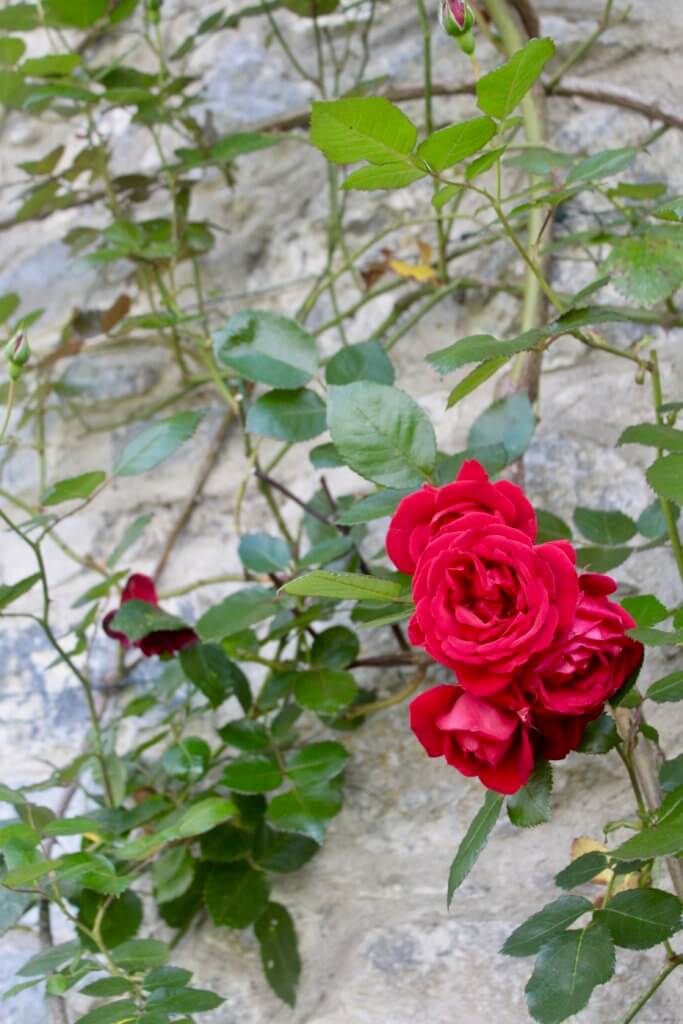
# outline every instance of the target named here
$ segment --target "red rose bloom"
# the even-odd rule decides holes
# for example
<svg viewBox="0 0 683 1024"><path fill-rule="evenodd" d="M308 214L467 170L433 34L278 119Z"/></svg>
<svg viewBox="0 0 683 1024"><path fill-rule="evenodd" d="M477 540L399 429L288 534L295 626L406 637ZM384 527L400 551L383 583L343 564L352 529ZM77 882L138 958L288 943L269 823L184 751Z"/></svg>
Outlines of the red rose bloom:
<svg viewBox="0 0 683 1024"><path fill-rule="evenodd" d="M524 685L543 707L558 714L595 716L606 701L618 691L642 661L643 645L627 637L625 631L635 627L633 619L621 606L609 600L607 596L615 591L617 585L609 576L585 574L579 578L579 592L574 623L569 636L534 658L524 676Z"/></svg>
<svg viewBox="0 0 683 1024"><path fill-rule="evenodd" d="M494 516L472 513L456 521L429 542L418 563L412 588L416 609L408 627L411 643L424 647L433 658L454 670L462 687L474 695L487 696L502 690L534 654L545 650L568 635L574 619L578 590L573 547L562 541L534 546L528 534L506 525Z"/></svg>
<svg viewBox="0 0 683 1024"><path fill-rule="evenodd" d="M400 571L411 574L415 571L417 561L432 537L455 526L461 517L472 512L489 513L502 523L519 529L533 541L536 536L536 518L533 508L519 487L506 481L491 483L485 470L477 461L471 460L463 463L455 481L441 488L426 485L401 501L390 523L386 544L389 557Z"/></svg>
<svg viewBox="0 0 683 1024"><path fill-rule="evenodd" d="M562 760L572 751L577 749L580 744L586 725L600 714L602 706L596 712L586 715L565 715L553 714L540 709L532 708L532 737L536 754L540 759L549 760Z"/></svg>
<svg viewBox="0 0 683 1024"><path fill-rule="evenodd" d="M477 776L487 788L503 794L513 794L525 785L535 766L531 740L527 726L528 708L513 710L464 692L460 687L447 685L434 687L415 698L410 704L410 721L412 729L430 757L443 756L450 764L467 777Z"/></svg>
<svg viewBox="0 0 683 1024"><path fill-rule="evenodd" d="M172 630L163 630L152 632L138 641L133 646L138 647L147 658L156 655L172 655L198 642L199 638L192 628L186 627ZM121 605L133 600L139 600L158 607L158 599L154 581L149 577L142 574L134 574L128 580L122 593ZM103 628L108 636L119 641L127 650L132 645L125 635L112 629L110 625L118 610L108 612L103 621Z"/></svg>

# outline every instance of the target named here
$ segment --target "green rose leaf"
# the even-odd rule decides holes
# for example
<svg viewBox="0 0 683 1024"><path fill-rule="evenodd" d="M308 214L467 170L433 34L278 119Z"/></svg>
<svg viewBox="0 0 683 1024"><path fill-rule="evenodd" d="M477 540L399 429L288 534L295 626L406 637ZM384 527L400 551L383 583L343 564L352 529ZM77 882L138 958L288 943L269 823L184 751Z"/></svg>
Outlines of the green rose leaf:
<svg viewBox="0 0 683 1024"><path fill-rule="evenodd" d="M272 759L267 757L242 757L232 762L224 769L222 781L230 789L243 793L261 793L276 789L281 785L283 777L278 767Z"/></svg>
<svg viewBox="0 0 683 1024"><path fill-rule="evenodd" d="M502 121L509 117L537 80L546 64L555 53L555 47L551 39L533 39L504 65L485 75L478 81L476 89L479 107L485 114Z"/></svg>
<svg viewBox="0 0 683 1024"><path fill-rule="evenodd" d="M258 399L249 409L246 421L246 428L248 432L286 442L297 442L309 440L321 434L326 429L326 417L325 404L317 394L307 389L272 391Z"/></svg>
<svg viewBox="0 0 683 1024"><path fill-rule="evenodd" d="M615 970L615 958L613 942L609 930L602 924L595 924L584 929L567 931L553 939L541 949L532 975L526 987L529 1010L533 1018L543 1024L556 1024L577 1013L586 1006L595 988L609 981Z"/></svg>
<svg viewBox="0 0 683 1024"><path fill-rule="evenodd" d="M464 160L478 152L493 138L497 131L496 123L488 117L480 117L441 129L429 136L418 148L418 156L428 164L434 171L442 171Z"/></svg>
<svg viewBox="0 0 683 1024"><path fill-rule="evenodd" d="M183 620L164 611L151 603L135 599L124 603L111 621L111 629L124 634L131 643L135 643L152 633L162 631L175 631L187 628Z"/></svg>
<svg viewBox="0 0 683 1024"><path fill-rule="evenodd" d="M333 715L341 711L351 703L356 695L357 686L352 674L343 671L326 669L315 669L297 674L294 690L296 700L302 706L323 715Z"/></svg>
<svg viewBox="0 0 683 1024"><path fill-rule="evenodd" d="M162 966L166 963L170 955L170 950L166 943L152 939L132 939L116 947L112 952L112 958L118 967L125 971L138 973Z"/></svg>
<svg viewBox="0 0 683 1024"><path fill-rule="evenodd" d="M619 438L618 444L639 444L683 453L683 430L661 424L644 423L628 427Z"/></svg>
<svg viewBox="0 0 683 1024"><path fill-rule="evenodd" d="M410 596L404 593L404 585L398 582L361 574L317 570L289 582L282 587L285 592L298 596L333 598L346 600L388 602L401 601L412 603Z"/></svg>
<svg viewBox="0 0 683 1024"><path fill-rule="evenodd" d="M624 545L638 532L635 522L623 513L616 510L601 510L579 507L575 509L574 521L578 529L587 540L599 545Z"/></svg>
<svg viewBox="0 0 683 1024"><path fill-rule="evenodd" d="M658 459L647 471L647 481L659 497L675 501L679 504L683 503L683 454L672 454Z"/></svg>
<svg viewBox="0 0 683 1024"><path fill-rule="evenodd" d="M505 357L506 359L520 352L532 349L537 345L542 336L542 331L533 330L509 341L501 341L489 335L475 335L464 338L445 348L427 356L427 361L435 367L440 374L446 374L467 364L474 362L487 362Z"/></svg>
<svg viewBox="0 0 683 1024"><path fill-rule="evenodd" d="M363 160L379 165L405 163L416 142L417 130L412 122L396 107L382 97L360 97L313 103L311 119L311 140L331 162L347 164Z"/></svg>
<svg viewBox="0 0 683 1024"><path fill-rule="evenodd" d="M290 553L288 545L282 538L263 533L250 533L242 536L239 545L239 556L245 568L257 573L274 573L286 569L290 560Z"/></svg>
<svg viewBox="0 0 683 1024"><path fill-rule="evenodd" d="M315 339L296 322L278 314L265 311L245 310L233 316L224 327L215 332L213 339L215 356L218 362L236 371L241 377L279 389L299 389L308 383L318 368L318 354Z"/></svg>
<svg viewBox="0 0 683 1024"><path fill-rule="evenodd" d="M682 927L681 902L675 895L656 889L640 889L619 893L611 898L606 907L596 915L596 919L602 921L608 928L615 944L629 949L640 950L649 948L667 940Z"/></svg>
<svg viewBox="0 0 683 1024"><path fill-rule="evenodd" d="M203 415L199 412L184 412L165 420L150 424L142 429L125 447L116 462L113 471L114 476L125 476L136 475L151 470L169 458L193 435Z"/></svg>
<svg viewBox="0 0 683 1024"><path fill-rule="evenodd" d="M34 574L21 580L14 584L0 584L0 611L8 606L16 600L31 590L41 578L40 574Z"/></svg>
<svg viewBox="0 0 683 1024"><path fill-rule="evenodd" d="M483 413L475 421L471 427L468 436L468 448L473 449L499 445L503 446L508 462L513 462L525 452L531 440L535 427L535 415L526 393L518 393L496 401Z"/></svg>
<svg viewBox="0 0 683 1024"><path fill-rule="evenodd" d="M500 814L504 797L487 789L483 805L471 823L462 841L451 865L448 882L447 905L450 907L454 893L469 874L484 848Z"/></svg>
<svg viewBox="0 0 683 1024"><path fill-rule="evenodd" d="M291 916L285 907L277 903L269 903L261 917L256 921L254 929L260 948L264 973L269 984L275 993L288 1005L293 1008L295 1004L297 988L301 971L301 965L295 928Z"/></svg>
<svg viewBox="0 0 683 1024"><path fill-rule="evenodd" d="M348 760L348 752L341 744L333 741L325 741L308 745L288 756L287 761L287 774L296 787L305 787L320 784L338 776L344 769Z"/></svg>
<svg viewBox="0 0 683 1024"><path fill-rule="evenodd" d="M658 703L678 702L677 701L683 700L683 671L677 671L666 676L652 684L646 693L646 697Z"/></svg>
<svg viewBox="0 0 683 1024"><path fill-rule="evenodd" d="M536 766L532 775L524 787L508 799L507 804L508 815L511 822L518 827L528 828L542 824L550 820L550 799L553 781L552 768L548 762L540 761Z"/></svg>
<svg viewBox="0 0 683 1024"><path fill-rule="evenodd" d="M229 659L218 643L205 643L191 645L180 652L179 659L184 673L196 688L206 697L213 708L219 707L233 694L247 711L251 705L251 693L248 680L237 664Z"/></svg>
<svg viewBox="0 0 683 1024"><path fill-rule="evenodd" d="M308 837L320 845L323 841L329 822L341 809L342 799L340 789L333 784L327 783L313 787L296 788L273 798L267 810L266 819L273 828L289 832L294 832Z"/></svg>
<svg viewBox="0 0 683 1024"><path fill-rule="evenodd" d="M562 933L583 914L593 912L593 905L583 897L569 895L560 897L529 918L510 935L500 951L508 956L521 957L535 955L550 941Z"/></svg>
<svg viewBox="0 0 683 1024"><path fill-rule="evenodd" d="M368 380L390 385L394 383L395 373L393 365L378 340L369 341L343 347L330 360L326 369L326 381L328 385L346 385L361 380Z"/></svg>
<svg viewBox="0 0 683 1024"><path fill-rule="evenodd" d="M436 441L430 420L417 403L402 391L393 387L368 381L362 381L343 386L329 387L328 422L333 441L346 464L360 475L376 483L395 488L417 487L430 477L436 458Z"/></svg>
<svg viewBox="0 0 683 1024"><path fill-rule="evenodd" d="M593 851L576 858L568 867L564 869L556 876L555 881L560 888L568 890L589 882L607 867L607 860L606 855L597 851Z"/></svg>
<svg viewBox="0 0 683 1024"><path fill-rule="evenodd" d="M215 925L241 929L246 928L259 918L268 904L269 892L269 885L263 872L256 870L247 863L242 861L214 867L209 874L205 890L206 902L210 917Z"/></svg>

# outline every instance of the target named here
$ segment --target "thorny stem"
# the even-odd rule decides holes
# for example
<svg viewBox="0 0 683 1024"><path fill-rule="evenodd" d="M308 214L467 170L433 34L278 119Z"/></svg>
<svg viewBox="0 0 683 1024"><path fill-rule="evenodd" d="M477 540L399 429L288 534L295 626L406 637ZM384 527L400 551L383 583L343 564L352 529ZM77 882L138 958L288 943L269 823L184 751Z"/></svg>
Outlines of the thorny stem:
<svg viewBox="0 0 683 1024"><path fill-rule="evenodd" d="M417 7L423 42L423 61L425 92L425 125L427 134L431 135L434 129L432 86L432 49L430 24L424 0L417 0ZM447 281L448 270L447 265L447 236L444 226L443 216L439 210L436 220L437 245L438 249L438 267L439 275L442 281ZM436 180L433 184L435 196L440 188Z"/></svg>
<svg viewBox="0 0 683 1024"><path fill-rule="evenodd" d="M7 399L6 410L2 425L0 428L0 444L2 444L9 424L16 396L16 382L10 378Z"/></svg>
<svg viewBox="0 0 683 1024"><path fill-rule="evenodd" d="M81 685L86 701L95 742L96 754L101 769L107 800L111 807L115 804L112 785L109 775L100 725L90 680L84 675L58 641L49 623L49 605L50 601L46 571L40 545L22 533L9 517L0 508L0 517L11 531L30 547L34 554L37 564L43 596L42 616L30 615L41 627L48 641L62 660L69 668Z"/></svg>
<svg viewBox="0 0 683 1024"><path fill-rule="evenodd" d="M668 533L680 577L683 581L683 545L678 530L672 502L665 498L661 498L660 502ZM660 408L663 403L663 394L657 352L653 351L650 358L651 367L650 369L656 420L659 425L663 422ZM658 449L658 457L662 456L662 451Z"/></svg>
<svg viewBox="0 0 683 1024"><path fill-rule="evenodd" d="M620 1024L630 1024L635 1019L642 1009L675 969L683 964L683 956L675 956L660 973L655 980L631 1008Z"/></svg>

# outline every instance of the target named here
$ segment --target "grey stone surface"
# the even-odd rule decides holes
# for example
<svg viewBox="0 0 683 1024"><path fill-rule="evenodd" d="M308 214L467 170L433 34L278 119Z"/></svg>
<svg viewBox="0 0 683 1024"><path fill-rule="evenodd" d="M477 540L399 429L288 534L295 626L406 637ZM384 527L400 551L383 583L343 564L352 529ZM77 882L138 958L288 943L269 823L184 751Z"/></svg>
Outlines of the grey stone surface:
<svg viewBox="0 0 683 1024"><path fill-rule="evenodd" d="M295 913L305 967L299 1003L293 1014L273 998L263 980L253 938L205 926L183 939L176 959L196 970L196 980L226 995L225 1007L205 1019L220 1024L323 1024L521 1024L528 1020L522 988L531 966L496 953L507 934L526 914L554 898L553 875L567 863L574 836L599 833L601 824L623 806L625 788L618 760L572 757L556 771L555 822L541 830L521 832L501 822L484 857L447 914L444 891L450 859L481 798L481 790L440 763L429 763L407 729L404 707L380 714L348 741L352 754L345 805L319 858L274 891ZM202 185L193 201L193 217L209 216L228 230L204 264L225 316L249 304L292 313L325 263L325 168L319 156L292 140L239 164L237 187L230 191L216 174ZM534 501L566 517L576 504L623 508L636 515L651 501L642 476L646 453L614 446L624 423L649 416L650 398L626 364L584 353L568 341L553 351L542 380L541 423L526 460L527 485ZM46 671L52 658L33 627L16 621L0 634L3 674L0 686L0 774L5 784L31 784L74 755L88 723L80 692L61 670ZM47 476L52 480L111 463L130 431L126 420L143 403L160 401L173 389L173 372L152 348L122 358L92 346L69 371L83 387L83 405L95 426L118 422L117 429L88 435L72 417L50 414ZM312 94L286 66L258 19L249 19L238 30L208 41L187 69L201 77L202 116L223 134L304 106ZM129 283L118 265L99 276L67 260L59 239L86 215L67 211L48 221L4 233L0 291L20 290L25 311L43 305L48 312L31 333L37 352L49 349L73 308L105 308ZM153 566L220 414L213 407L183 454L135 482L120 480L84 515L63 522L61 536L80 551L104 556L137 514L153 516L131 557L140 572ZM484 300L469 294L446 300L395 348L399 380L433 417L443 450L462 448L470 421L492 401L493 384L447 414L444 401L453 382L440 380L424 361L424 355L468 333L508 334L516 328L516 306L504 295ZM580 71L587 79L635 89L640 95L675 106L683 100L683 8L654 0L604 36ZM162 583L169 590L197 576L239 569L234 531L235 482L244 471L239 446L228 445ZM650 128L642 117L579 101L557 100L550 107L551 135L556 145L602 148L645 138ZM381 6L367 78L388 75L396 85L420 81L420 38L412 0ZM614 1024L656 971L652 955L621 954L617 983L597 992L581 1024ZM349 242L354 247L398 217L416 215L426 193L414 188L390 198L354 194L348 199ZM13 115L6 124L0 163L2 180L15 181L14 164L44 153L61 140L61 127L41 128ZM566 53L590 31L597 11L593 1L540 0L543 27ZM680 601L680 586L666 553L648 551L616 572L624 586L656 591L668 602ZM78 619L70 605L91 582L54 546L47 547L57 630L64 634ZM115 114L102 125L113 143L117 168L154 169L156 159L126 115ZM639 157L635 172L681 189L682 137L671 131ZM521 272L502 245L460 262L460 269L490 282ZM29 502L37 494L36 461L23 452L2 471L2 485ZM0 940L0 978L7 979L37 947L35 935L18 931ZM32 989L1 1008L5 1024L41 1024L47 1017L40 992ZM641 1024L674 1024L680 1020L680 995L673 980L651 1002ZM30 551L2 534L0 579L16 579L32 571ZM207 10L197 0L168 0L174 42L180 42ZM661 337L665 385L673 393L683 376L680 330ZM464 80L467 69L446 39L435 37L435 78ZM305 496L314 486L304 453L298 451L281 462L281 478ZM363 310L350 329L353 340L363 339L392 307L391 294ZM285 15L286 32L301 59L313 60L310 25ZM589 281L584 265L562 261L554 268L558 286L570 288ZM206 588L178 603L188 614L199 614L225 588ZM664 710L654 717L666 740L681 742L681 718ZM473 110L471 99L438 101L438 118L464 116ZM364 487L348 470L328 474L336 493ZM399 234L401 253L412 259L422 228L408 226ZM268 525L266 505L252 497L246 511L255 529ZM112 650L102 643L94 654L98 679L112 667ZM668 668L664 655L647 665L648 678ZM10 188L2 200L4 217L18 200ZM382 542L379 524L370 534L368 551ZM355 291L343 283L339 301L353 302ZM578 205L569 212L575 227L587 213ZM321 340L326 353L338 343L330 331ZM375 680L375 686L396 686L394 674ZM312 321L315 327L330 316L323 305ZM285 501L284 515L295 523L296 507ZM483 46L482 61L488 67L494 56ZM127 58L145 64L141 48ZM461 234L477 227L464 221Z"/></svg>

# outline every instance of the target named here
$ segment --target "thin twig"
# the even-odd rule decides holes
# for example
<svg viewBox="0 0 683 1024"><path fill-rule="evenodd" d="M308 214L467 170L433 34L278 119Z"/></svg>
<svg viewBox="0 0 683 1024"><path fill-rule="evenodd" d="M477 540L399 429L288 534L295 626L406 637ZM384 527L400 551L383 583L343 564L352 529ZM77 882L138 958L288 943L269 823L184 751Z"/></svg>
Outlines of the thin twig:
<svg viewBox="0 0 683 1024"><path fill-rule="evenodd" d="M39 934L42 950L50 950L54 945L50 915L50 901L44 898L39 901ZM69 1024L66 1003L63 996L51 996L46 999L46 1003L49 1017L49 1024Z"/></svg>
<svg viewBox="0 0 683 1024"><path fill-rule="evenodd" d="M195 482L167 539L153 574L156 581L160 578L166 566L174 548L180 536L186 527L195 509L198 500L221 454L234 418L234 413L230 408L224 415L210 445L206 456Z"/></svg>

